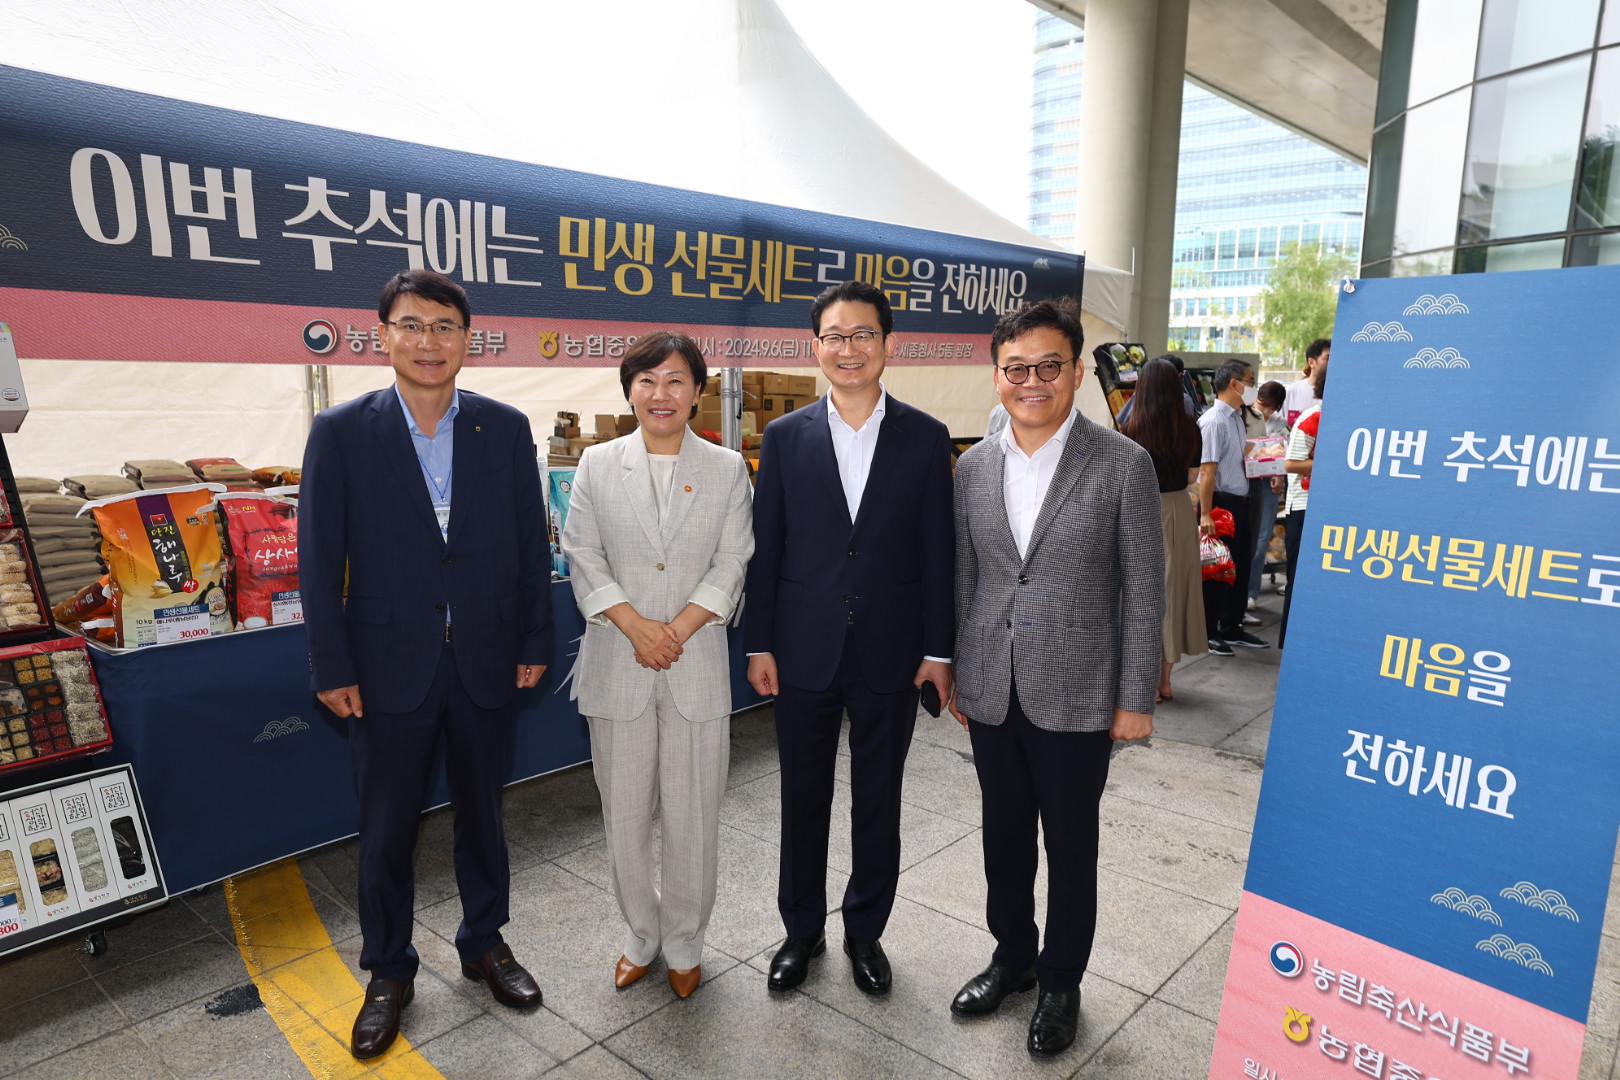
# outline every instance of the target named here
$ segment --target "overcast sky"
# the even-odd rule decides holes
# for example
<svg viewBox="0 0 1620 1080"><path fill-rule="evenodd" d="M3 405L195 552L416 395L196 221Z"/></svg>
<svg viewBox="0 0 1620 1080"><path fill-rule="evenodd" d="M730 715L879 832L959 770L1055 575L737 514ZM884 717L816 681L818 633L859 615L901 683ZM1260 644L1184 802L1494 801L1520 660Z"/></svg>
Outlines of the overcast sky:
<svg viewBox="0 0 1620 1080"><path fill-rule="evenodd" d="M775 0L805 43L840 84L880 125L927 164L1000 214L1023 226L1027 220L1034 26L1039 11L1026 0Z"/></svg>

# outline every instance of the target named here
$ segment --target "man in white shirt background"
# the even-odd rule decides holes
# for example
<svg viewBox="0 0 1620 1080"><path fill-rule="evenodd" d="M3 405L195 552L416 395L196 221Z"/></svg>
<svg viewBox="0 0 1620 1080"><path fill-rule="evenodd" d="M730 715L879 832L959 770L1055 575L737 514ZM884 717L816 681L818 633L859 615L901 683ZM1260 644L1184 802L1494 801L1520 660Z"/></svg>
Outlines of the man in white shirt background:
<svg viewBox="0 0 1620 1080"><path fill-rule="evenodd" d="M1299 380L1289 385L1286 390L1283 411L1287 425L1291 428L1301 414L1321 400L1316 394L1313 376L1318 368L1325 368L1330 360L1331 339L1318 337L1307 346L1304 373Z"/></svg>

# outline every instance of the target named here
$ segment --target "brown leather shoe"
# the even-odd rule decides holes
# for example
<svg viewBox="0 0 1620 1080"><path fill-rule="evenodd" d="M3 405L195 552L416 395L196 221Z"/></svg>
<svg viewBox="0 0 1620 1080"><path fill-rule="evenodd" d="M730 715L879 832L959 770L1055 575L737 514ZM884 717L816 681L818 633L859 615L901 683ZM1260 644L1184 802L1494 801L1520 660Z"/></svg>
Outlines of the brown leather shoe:
<svg viewBox="0 0 1620 1080"><path fill-rule="evenodd" d="M515 960L509 947L503 943L489 950L475 963L462 962L462 973L467 979L486 981L497 1001L514 1008L528 1008L541 1005L542 993L531 975Z"/></svg>
<svg viewBox="0 0 1620 1080"><path fill-rule="evenodd" d="M677 996L684 999L690 996L698 986L702 978L701 966L699 965L684 970L676 969L668 969L668 980L671 987Z"/></svg>
<svg viewBox="0 0 1620 1080"><path fill-rule="evenodd" d="M352 1028L350 1053L357 1059L368 1059L383 1053L398 1036L401 1010L412 1001L414 984L393 979L373 977L366 988L364 1002Z"/></svg>
<svg viewBox="0 0 1620 1080"><path fill-rule="evenodd" d="M628 987L643 977L649 969L648 965L635 965L628 960L627 956L621 956L616 965L614 975L614 984L616 988L621 989Z"/></svg>

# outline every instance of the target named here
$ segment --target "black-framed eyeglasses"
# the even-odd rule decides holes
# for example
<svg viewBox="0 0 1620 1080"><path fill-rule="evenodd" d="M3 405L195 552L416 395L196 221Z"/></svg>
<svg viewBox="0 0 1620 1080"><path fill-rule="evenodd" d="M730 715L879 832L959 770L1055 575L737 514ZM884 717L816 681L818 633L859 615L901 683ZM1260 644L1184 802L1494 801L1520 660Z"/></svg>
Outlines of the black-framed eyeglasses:
<svg viewBox="0 0 1620 1080"><path fill-rule="evenodd" d="M429 331L437 339L446 339L466 329L466 325L444 319L426 323L418 319L408 317L398 320L384 320L384 324L392 326L401 333L410 336L417 336Z"/></svg>
<svg viewBox="0 0 1620 1080"><path fill-rule="evenodd" d="M1047 360L1032 366L1041 381L1049 383L1057 379L1061 373L1064 365L1075 361L1071 360ZM1011 364L1004 366L997 365L1003 376L1008 382L1016 385L1025 383L1032 369L1030 365L1018 364Z"/></svg>
<svg viewBox="0 0 1620 1080"><path fill-rule="evenodd" d="M821 335L817 339L824 348L836 351L842 349L845 344L849 343L861 349L868 346L882 336L881 332L862 329L854 331L848 335L836 333L829 333Z"/></svg>

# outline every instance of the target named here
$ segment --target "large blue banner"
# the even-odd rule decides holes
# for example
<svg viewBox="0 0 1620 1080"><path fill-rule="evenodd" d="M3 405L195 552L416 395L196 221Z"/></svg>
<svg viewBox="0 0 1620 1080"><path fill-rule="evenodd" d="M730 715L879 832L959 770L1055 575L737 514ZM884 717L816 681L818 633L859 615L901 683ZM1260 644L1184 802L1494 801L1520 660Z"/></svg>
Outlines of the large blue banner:
<svg viewBox="0 0 1620 1080"><path fill-rule="evenodd" d="M1242 1074L1243 1062L1303 1076L1301 1058L1402 1063L1398 1076L1574 1075L1590 998L1620 819L1620 716L1611 681L1620 664L1620 379L1612 359L1620 332L1620 267L1350 282L1341 294L1288 640L1212 1077Z"/></svg>
<svg viewBox="0 0 1620 1080"><path fill-rule="evenodd" d="M383 282L400 268L425 266L458 278L472 293L476 316L473 360L511 365L615 365L628 339L651 326L693 331L721 360L809 363L809 301L828 284L857 277L884 289L896 310L900 364L987 360L987 336L998 314L1026 299L1081 293L1082 260L1064 253L749 202L368 136L172 100L0 66L0 313L14 326L23 355L71 358L372 363L375 298Z"/></svg>

